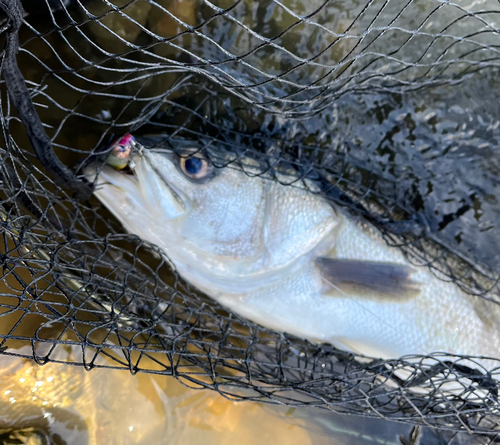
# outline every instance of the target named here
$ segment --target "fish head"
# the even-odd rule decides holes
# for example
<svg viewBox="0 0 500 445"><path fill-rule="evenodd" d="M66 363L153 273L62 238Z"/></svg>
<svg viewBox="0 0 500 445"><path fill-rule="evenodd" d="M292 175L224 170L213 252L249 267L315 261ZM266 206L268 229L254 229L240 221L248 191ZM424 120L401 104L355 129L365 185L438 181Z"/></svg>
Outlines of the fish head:
<svg viewBox="0 0 500 445"><path fill-rule="evenodd" d="M175 149L156 146L145 149L138 138L128 157L128 164L123 168L123 149L115 148L98 177L95 194L129 231L162 248L177 267L226 279L238 278L276 269L292 261L315 246L335 222L335 215L331 206L305 194L305 190L296 190L262 178L253 176L239 168L216 168L212 160L226 161L220 153L212 153L208 157L196 143L177 144ZM92 173L89 169L86 176L91 177Z"/></svg>
<svg viewBox="0 0 500 445"><path fill-rule="evenodd" d="M159 147L146 149L137 141L133 142L135 149L129 151L126 165L122 162L127 150L121 147L130 143L123 138L121 143L116 144L105 166L99 173L96 185L95 194L122 223L128 231L156 244L167 252L171 259L188 263L199 262L210 263L215 268L226 269L225 260L243 260L258 256L263 247L262 224L265 211L263 198L264 188L263 181L251 181L244 172L230 168L216 168L196 143L177 144L175 149ZM96 170L91 166L85 172L90 179Z"/></svg>

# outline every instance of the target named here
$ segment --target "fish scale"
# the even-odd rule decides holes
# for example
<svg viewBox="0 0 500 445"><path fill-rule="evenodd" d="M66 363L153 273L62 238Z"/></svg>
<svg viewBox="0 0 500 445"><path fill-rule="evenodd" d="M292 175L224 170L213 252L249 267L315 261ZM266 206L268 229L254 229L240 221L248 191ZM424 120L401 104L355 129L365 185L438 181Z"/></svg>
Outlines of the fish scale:
<svg viewBox="0 0 500 445"><path fill-rule="evenodd" d="M192 178L180 168L179 155L161 148L132 150L131 161L133 175L125 174L110 166L104 168L97 179L96 195L124 225L127 230L160 247L174 264L183 278L230 310L261 325L317 342L327 342L345 349L372 357L390 359L413 354L428 355L435 352L500 358L500 338L498 310L491 303L466 294L453 283L438 279L427 267L413 267L399 249L389 246L377 232L354 219L316 194L310 193L303 186L291 187L232 168L210 169L210 176L201 181ZM91 166L85 171L89 180L95 177L96 167ZM174 215L171 208L185 209ZM331 283L328 276L338 277Z"/></svg>

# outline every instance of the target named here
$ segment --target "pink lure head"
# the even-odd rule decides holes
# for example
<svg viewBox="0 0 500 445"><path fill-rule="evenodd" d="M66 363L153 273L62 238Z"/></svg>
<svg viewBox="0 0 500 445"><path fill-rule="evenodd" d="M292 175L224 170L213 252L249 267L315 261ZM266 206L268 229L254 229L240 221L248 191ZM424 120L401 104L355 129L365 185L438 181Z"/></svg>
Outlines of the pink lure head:
<svg viewBox="0 0 500 445"><path fill-rule="evenodd" d="M121 169L125 168L128 164L130 155L135 141L134 137L130 134L126 134L112 144L112 150L107 160L107 164L108 164L117 169Z"/></svg>

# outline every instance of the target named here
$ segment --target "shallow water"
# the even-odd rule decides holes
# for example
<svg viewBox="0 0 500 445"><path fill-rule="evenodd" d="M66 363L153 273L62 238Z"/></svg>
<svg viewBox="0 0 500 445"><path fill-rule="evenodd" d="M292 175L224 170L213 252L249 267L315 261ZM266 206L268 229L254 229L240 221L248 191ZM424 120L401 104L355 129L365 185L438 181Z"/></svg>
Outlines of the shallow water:
<svg viewBox="0 0 500 445"><path fill-rule="evenodd" d="M86 372L82 367L51 363L41 366L23 358L0 356L0 431L32 428L52 444L95 445L106 443L123 444L174 444L185 445L198 443L224 445L282 444L295 445L402 445L400 435L410 440L411 426L381 420L342 416L320 409L297 409L254 402L233 402L212 391L188 389L172 377L143 374L131 375L125 370L98 369ZM58 347L53 359L76 361L81 355L80 347ZM426 429L420 439L427 445L444 445L453 434L438 435ZM27 347L9 352L31 354ZM457 437L450 444L461 444L461 440Z"/></svg>

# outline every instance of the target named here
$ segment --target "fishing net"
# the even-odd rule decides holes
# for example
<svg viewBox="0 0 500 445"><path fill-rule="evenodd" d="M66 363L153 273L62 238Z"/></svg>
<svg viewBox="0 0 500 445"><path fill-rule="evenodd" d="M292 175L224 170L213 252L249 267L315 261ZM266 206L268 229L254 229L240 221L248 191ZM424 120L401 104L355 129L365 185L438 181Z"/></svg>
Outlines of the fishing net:
<svg viewBox="0 0 500 445"><path fill-rule="evenodd" d="M499 184L500 160L497 147L500 137L498 83L500 9L495 1L455 2L429 0L381 1L220 0L114 0L25 2L25 12L17 0L1 0L3 45L1 102L1 166L2 288L0 296L0 335L3 354L27 356L42 364L51 361L68 362L62 352L69 344L82 346L76 365L172 375L188 386L213 389L234 400L256 400L296 406L319 406L341 413L371 416L480 435L484 444L495 441L498 429L498 372L487 372L477 359L440 354L386 361L372 360L265 329L228 312L185 282L156 247L128 233L91 194L91 185L83 180L82 167L106 151L111 141L125 133L162 135L167 140L193 140L203 149L215 146L232 155L231 167L244 169L238 159L255 158L269 180L282 181L279 170L294 168L297 183L306 178L319 186L312 190L374 226L391 246L402 249L409 260L481 299L498 300L500 268Z"/></svg>

